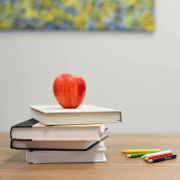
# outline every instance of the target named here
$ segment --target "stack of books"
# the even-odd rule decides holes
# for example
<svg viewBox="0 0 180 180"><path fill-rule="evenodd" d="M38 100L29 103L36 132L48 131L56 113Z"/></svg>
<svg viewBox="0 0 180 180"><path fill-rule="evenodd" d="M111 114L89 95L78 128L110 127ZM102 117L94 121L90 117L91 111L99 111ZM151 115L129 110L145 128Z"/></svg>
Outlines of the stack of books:
<svg viewBox="0 0 180 180"><path fill-rule="evenodd" d="M121 116L121 112L118 110L111 109L90 105L82 105L77 108L67 109L63 108L58 105L50 106L44 105L39 106L30 106L31 112L31 119L28 120L11 127L10 133L11 139L11 148L19 150L29 150L26 154L26 161L29 163L58 163L81 162L105 162L106 158L105 154L106 148L103 140L108 137L106 131L107 129L104 124L109 123L114 123L122 121Z"/></svg>

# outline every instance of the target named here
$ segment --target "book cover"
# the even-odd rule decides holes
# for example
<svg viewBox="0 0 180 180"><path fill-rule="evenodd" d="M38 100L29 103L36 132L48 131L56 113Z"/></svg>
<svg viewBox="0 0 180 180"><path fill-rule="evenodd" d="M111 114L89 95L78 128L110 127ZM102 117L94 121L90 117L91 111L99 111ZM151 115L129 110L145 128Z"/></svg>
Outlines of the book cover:
<svg viewBox="0 0 180 180"><path fill-rule="evenodd" d="M108 137L106 133L104 133L104 134L100 141L65 141L67 142L61 141L35 141L34 143L32 139L12 139L10 143L10 148L12 149L21 150L38 151L36 150L47 151L86 151L92 148L99 143Z"/></svg>
<svg viewBox="0 0 180 180"><path fill-rule="evenodd" d="M100 140L105 129L105 126L102 124L91 124L71 125L51 126L47 126L38 121L34 119L30 119L28 120L11 127L10 133L11 139L26 139L41 140L68 140L81 140L88 141L86 140L96 141Z"/></svg>

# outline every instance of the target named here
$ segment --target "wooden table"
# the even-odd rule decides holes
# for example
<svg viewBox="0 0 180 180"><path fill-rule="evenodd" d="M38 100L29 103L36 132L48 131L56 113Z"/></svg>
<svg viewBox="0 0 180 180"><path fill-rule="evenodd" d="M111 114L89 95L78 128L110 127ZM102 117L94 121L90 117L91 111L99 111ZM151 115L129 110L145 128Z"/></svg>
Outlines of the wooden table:
<svg viewBox="0 0 180 180"><path fill-rule="evenodd" d="M81 179L85 180L88 179L107 180L105 179L112 180L120 179L139 180L143 179L150 180L154 179L161 180L165 180L180 179L180 159L178 156L176 159L150 164L147 163L140 158L134 158L132 159L124 157L124 154L119 153L119 150L130 149L151 148L159 148L162 150L171 150L175 154L180 155L180 133L108 133L109 137L104 141L107 148L106 154L107 162L103 163L84 163L62 164L26 164L25 159L26 150L13 150L9 148L10 142L9 133L1 132L0 135L0 179L3 180L11 179L16 180L31 180L62 179L60 180L68 179L72 180L76 179L80 180Z"/></svg>

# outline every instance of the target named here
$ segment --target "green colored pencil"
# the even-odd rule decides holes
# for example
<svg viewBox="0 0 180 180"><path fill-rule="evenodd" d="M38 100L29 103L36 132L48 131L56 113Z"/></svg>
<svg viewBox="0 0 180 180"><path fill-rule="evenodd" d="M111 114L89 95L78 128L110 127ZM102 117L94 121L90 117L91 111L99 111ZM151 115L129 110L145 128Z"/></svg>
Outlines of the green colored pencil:
<svg viewBox="0 0 180 180"><path fill-rule="evenodd" d="M155 152L149 152L147 153L141 153L135 154L131 154L124 156L127 157L132 158L141 157L147 154L153 153Z"/></svg>

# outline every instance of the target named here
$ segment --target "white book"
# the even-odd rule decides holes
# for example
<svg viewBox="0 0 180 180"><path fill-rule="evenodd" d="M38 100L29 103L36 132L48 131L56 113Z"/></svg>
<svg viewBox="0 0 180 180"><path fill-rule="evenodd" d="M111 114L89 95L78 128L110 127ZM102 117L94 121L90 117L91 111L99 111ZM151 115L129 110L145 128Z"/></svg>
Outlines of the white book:
<svg viewBox="0 0 180 180"><path fill-rule="evenodd" d="M59 105L33 105L35 106L30 106L31 110L31 112L30 116L46 125L53 125L74 124L84 124L105 123L116 122L121 121L121 111L97 106L89 105L80 105L79 107L75 108L63 108Z"/></svg>
<svg viewBox="0 0 180 180"><path fill-rule="evenodd" d="M10 132L11 136L11 139L28 139L34 141L50 141L48 140L71 141L69 140L77 141L81 140L82 141L99 141L101 138L105 130L105 126L102 124L85 124L77 125L79 124L74 125L70 125L52 126L47 126L34 119L30 119L14 126L13 125Z"/></svg>
<svg viewBox="0 0 180 180"><path fill-rule="evenodd" d="M26 162L31 163L68 163L87 162L104 162L106 161L106 157L105 154L106 148L103 141L102 141L99 143L91 149L87 151L32 151L34 152L28 151L26 154Z"/></svg>

